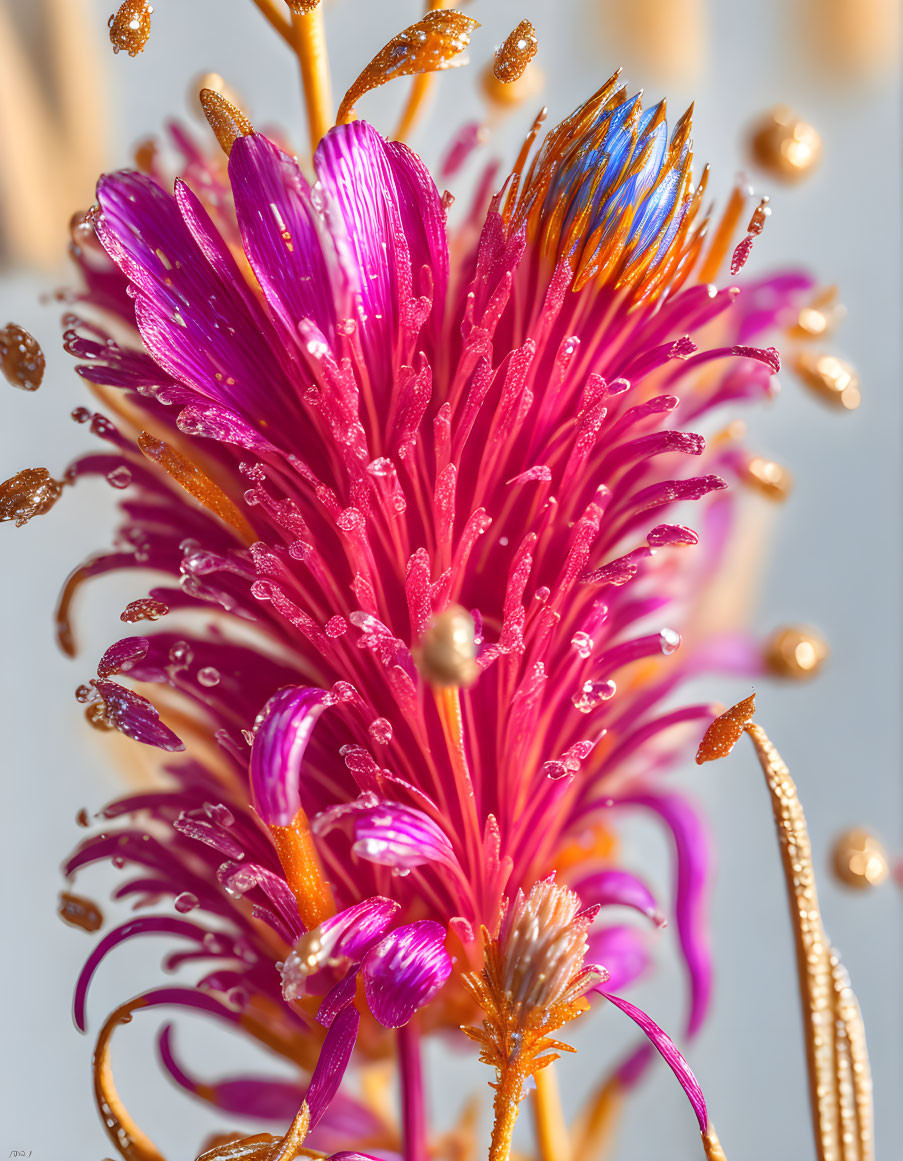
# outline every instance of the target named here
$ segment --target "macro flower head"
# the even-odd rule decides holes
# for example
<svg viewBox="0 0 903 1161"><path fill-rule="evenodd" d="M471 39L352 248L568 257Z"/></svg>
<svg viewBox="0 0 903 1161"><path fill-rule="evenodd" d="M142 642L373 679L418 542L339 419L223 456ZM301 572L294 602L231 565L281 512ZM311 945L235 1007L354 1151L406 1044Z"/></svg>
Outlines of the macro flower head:
<svg viewBox="0 0 903 1161"><path fill-rule="evenodd" d="M168 753L158 782L113 802L65 865L67 877L108 859L129 870L115 896L133 901L138 913L100 938L76 986L75 1021L85 1028L88 988L102 960L123 941L164 934L178 943L166 966L198 962L198 985L155 988L115 1011L101 1030L95 1089L111 1138L125 1156L149 1157L111 1083L111 1032L137 1009L162 1006L200 1010L264 1044L291 1066L291 1079L199 1079L182 1062L171 1025L159 1034L163 1064L179 1085L227 1114L293 1123L316 1149L380 1148L414 1157L407 1135L423 1133L413 1096L405 1097L404 1142L381 1110L337 1088L346 1066L365 1068L398 1046L404 1083L414 1083L417 1036L466 1024L498 1076L492 1157L507 1156L518 1102L563 1045L547 1036L606 996L636 1021L688 1089L704 1135L710 1130L699 1086L666 1035L619 992L650 966L655 935L673 917L688 983L687 1037L702 1026L712 981L705 929L708 841L694 805L661 777L715 713L712 702L680 704L678 686L712 671L762 673L762 647L739 627L706 624L705 603L733 535L733 485L749 476L749 457L728 424L737 405L770 397L780 361L772 342L813 286L807 275L790 271L759 282L736 278L764 217L739 186L720 216L705 204L705 176L693 179L690 112L669 129L664 102L648 109L614 77L569 117L545 133L538 118L513 169L490 197L490 176L458 219L421 158L361 119L334 125L317 144L310 175L291 151L209 97L222 153L209 153L178 126L171 133L182 160L176 179L155 156L99 180L96 207L76 225L72 253L83 279L66 320L65 344L104 410L75 413L105 445L72 464L65 485L99 474L122 491L116 547L81 564L65 584L58 615L62 647L74 653L73 601L88 578L133 573L134 595L119 618L139 631L112 644L79 694L89 723ZM619 821L641 811L662 825L675 850L674 899L660 903L618 849ZM28 511L25 480L9 501L26 519L50 506L43 491ZM635 1084L649 1059L645 1048L624 1063L620 1083ZM635 926L607 916L624 906L639 913ZM751 212L745 243L734 235Z"/></svg>

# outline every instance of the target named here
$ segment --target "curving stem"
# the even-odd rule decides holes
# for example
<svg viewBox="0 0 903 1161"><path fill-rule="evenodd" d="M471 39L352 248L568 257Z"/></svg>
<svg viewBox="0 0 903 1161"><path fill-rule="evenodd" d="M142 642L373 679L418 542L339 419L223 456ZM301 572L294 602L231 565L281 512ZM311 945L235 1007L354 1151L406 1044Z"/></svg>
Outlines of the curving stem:
<svg viewBox="0 0 903 1161"><path fill-rule="evenodd" d="M412 1021L398 1029L398 1046L403 1134L403 1161L427 1161L427 1147L426 1116L419 1032L416 1026L416 1020Z"/></svg>

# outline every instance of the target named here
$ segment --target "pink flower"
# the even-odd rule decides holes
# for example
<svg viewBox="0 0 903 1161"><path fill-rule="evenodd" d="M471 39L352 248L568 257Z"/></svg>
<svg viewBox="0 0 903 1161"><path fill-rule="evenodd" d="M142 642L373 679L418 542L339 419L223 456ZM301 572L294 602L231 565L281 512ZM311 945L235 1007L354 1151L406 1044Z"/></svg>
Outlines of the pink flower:
<svg viewBox="0 0 903 1161"><path fill-rule="evenodd" d="M675 914L693 996L689 1031L704 1017L710 974L704 935L705 840L690 805L657 785L692 724L712 718L711 705L665 706L678 682L709 669L754 666L757 650L740 636L704 640L677 654L730 534L737 446L697 434L721 406L768 396L778 353L753 345L811 284L802 274L716 289L731 239L702 213L702 185L693 188L688 116L668 135L663 105L646 112L613 81L550 134L526 175L516 172L488 208L476 246L447 229L445 203L420 159L361 121L331 129L318 148L312 185L295 160L258 133L235 140L226 176L180 135L186 174L169 194L162 174L118 173L101 179L97 209L74 252L86 280L81 302L114 317L118 339L98 322L70 317L67 345L119 418L94 424L113 449L76 462L71 477L128 472L118 548L78 569L64 593L62 620L82 578L132 568L156 574L150 598L186 619L138 640L127 676L178 696L187 760L168 766L169 786L114 802L103 816L130 821L84 841L66 871L112 857L138 870L116 893L142 904L169 895L185 917L136 917L103 939L78 985L77 1016L99 959L124 939L165 930L192 946L169 959L213 961L199 989L169 996L240 1026L310 1071L310 1035L353 1003L358 983L378 1024L397 1028L422 1007L427 1024L459 1023L460 973L482 962L481 928L497 933L507 902L555 871L587 907L628 904L659 924L661 912L644 883L614 863L611 833L624 808L651 810L673 836L677 857ZM92 714L140 741L175 749L169 727L147 728L149 702L96 681ZM587 936L621 987L646 963L643 932L606 925ZM163 1059L182 1085L223 1104L225 1088L194 1081L176 1060L168 1031ZM274 1116L249 1081L241 1111ZM304 1082L285 1088L285 1108L297 1107Z"/></svg>

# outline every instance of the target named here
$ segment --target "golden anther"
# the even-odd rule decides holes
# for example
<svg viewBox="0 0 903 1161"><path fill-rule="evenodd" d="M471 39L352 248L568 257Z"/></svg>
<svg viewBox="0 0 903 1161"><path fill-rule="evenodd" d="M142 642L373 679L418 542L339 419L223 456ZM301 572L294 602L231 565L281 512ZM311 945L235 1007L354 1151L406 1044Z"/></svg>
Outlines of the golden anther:
<svg viewBox="0 0 903 1161"><path fill-rule="evenodd" d="M480 672L476 662L475 624L472 616L461 605L452 605L434 618L415 651L415 660L420 671L426 679L437 686L469 688L476 680Z"/></svg>
<svg viewBox="0 0 903 1161"><path fill-rule="evenodd" d="M39 344L34 337L17 324L11 323L0 330L0 369L10 384L23 390L34 391L41 385L45 369L45 357Z"/></svg>
<svg viewBox="0 0 903 1161"><path fill-rule="evenodd" d="M818 674L829 656L829 648L827 642L813 630L805 627L791 626L775 630L767 640L764 652L766 665L771 675L798 680L810 679Z"/></svg>
<svg viewBox="0 0 903 1161"><path fill-rule="evenodd" d="M538 51L538 42L534 25L528 20L522 20L496 51L493 69L494 76L501 84L510 84L518 80Z"/></svg>
<svg viewBox="0 0 903 1161"><path fill-rule="evenodd" d="M151 16L154 10L148 0L124 0L117 12L109 18L110 39L115 53L126 51L133 57L139 54L144 49L151 32Z"/></svg>
<svg viewBox="0 0 903 1161"><path fill-rule="evenodd" d="M864 828L858 826L847 829L836 838L832 850L832 864L835 875L844 884L859 890L864 890L878 885L886 880L889 874L889 868L886 850L876 835Z"/></svg>
<svg viewBox="0 0 903 1161"><path fill-rule="evenodd" d="M762 117L752 128L749 140L749 149L753 161L773 177L792 182L801 180L812 172L820 160L822 149L821 139L814 127L798 117L786 106L778 106Z"/></svg>
<svg viewBox="0 0 903 1161"><path fill-rule="evenodd" d="M23 470L0 485L0 521L14 520L17 526L22 526L35 516L43 515L53 507L61 495L63 484L52 477L46 468L33 468Z"/></svg>
<svg viewBox="0 0 903 1161"><path fill-rule="evenodd" d="M355 117L355 105L365 94L395 78L448 69L467 63L464 53L469 44L469 35L480 23L474 19L456 11L436 10L428 13L419 21L403 30L381 49L361 73L343 97L337 116L337 124L347 123Z"/></svg>
<svg viewBox="0 0 903 1161"><path fill-rule="evenodd" d="M793 488L793 479L791 473L780 464L760 456L752 456L745 464L742 474L743 482L758 491L769 500L782 501L788 497Z"/></svg>
<svg viewBox="0 0 903 1161"><path fill-rule="evenodd" d="M845 410L855 410L861 402L858 376L854 368L848 363L832 355L800 351L793 360L793 368L805 384L822 399L831 404Z"/></svg>
<svg viewBox="0 0 903 1161"><path fill-rule="evenodd" d="M254 126L235 104L220 93L210 88L201 88L199 95L200 103L207 121L225 154L229 157L233 145L239 137L248 136L254 134Z"/></svg>

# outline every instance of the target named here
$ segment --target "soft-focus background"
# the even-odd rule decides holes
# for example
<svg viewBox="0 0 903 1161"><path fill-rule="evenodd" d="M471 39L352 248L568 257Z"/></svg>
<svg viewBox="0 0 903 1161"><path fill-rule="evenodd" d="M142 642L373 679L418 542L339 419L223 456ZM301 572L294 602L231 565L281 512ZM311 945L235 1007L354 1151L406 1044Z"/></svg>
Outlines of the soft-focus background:
<svg viewBox="0 0 903 1161"><path fill-rule="evenodd" d="M473 39L472 67L446 75L414 144L433 164L460 123L484 115L475 80L494 48L523 16L535 22L547 89L501 124L492 146L509 163L541 100L555 123L624 62L629 82L655 100L667 94L673 118L695 97L696 156L713 164L712 191L721 196L744 163L742 129L760 111L785 101L814 124L824 138L824 164L792 191L754 174L774 212L748 266L752 272L795 262L811 268L822 283L838 282L849 315L830 347L860 370L864 403L851 415L826 409L786 373L778 402L751 417L751 446L791 467L798 484L789 502L775 513L772 548L754 621L763 633L778 623L804 621L823 629L833 648L830 664L814 685L761 685L758 714L795 773L812 832L826 925L852 976L864 1012L875 1079L879 1159L903 1155L900 888L894 884L856 894L831 879L828 856L834 835L855 822L874 828L895 857L901 856L900 418L901 381L900 98L893 20L869 42L868 19L893 16L894 0L636 0L631 6L609 0L475 0L467 9L484 23ZM139 59L113 55L105 36L111 0L0 0L0 116L5 268L0 286L0 326L15 320L40 337L49 362L44 386L32 396L1 384L0 477L40 464L58 473L86 440L67 414L87 397L58 343L61 304L39 298L64 281L65 212L90 205L93 169L129 163L131 146L174 115L189 118L188 93L197 74L216 69L236 88L256 125L281 124L301 145L298 85L292 60L247 0L158 0L150 46ZM80 807L95 809L120 788L108 740L85 729L72 693L119 626L122 593L98 584L80 605L82 655L67 662L52 643L51 608L65 573L85 553L108 542L114 491L91 481L26 528L2 530L3 782L3 1072L0 1084L0 1156L19 1148L38 1161L94 1161L110 1153L91 1100L90 1039L75 1032L70 1015L71 986L91 943L55 917L59 859L82 836L73 819ZM673 777L706 804L720 852L711 926L719 976L711 1019L689 1052L730 1160L804 1161L812 1156L793 959L769 803L750 749L743 748L728 762L697 768L689 762ZM132 1110L173 1161L188 1161L203 1135L225 1124L167 1087L153 1061L154 1020L138 1018L117 1041L120 1087ZM682 1161L700 1156L693 1117L670 1073L661 1065L626 1109L618 1155L628 1161ZM381 45L420 14L415 0L325 0L334 83L339 95ZM568 1112L632 1039L632 1029L612 1010L587 1019L576 1037L581 1053L558 1069ZM112 999L129 996L158 978L160 946L149 939L115 954L100 972L89 1009L94 1034ZM489 1078L471 1057L434 1048L430 1063L434 1111L440 1125L449 1124L467 1087L483 1090ZM667 1028L679 1028L683 999L670 930L661 938L660 971L630 994ZM244 1048L187 1021L180 1041L192 1065L209 1076L245 1066ZM630 831L625 857L663 889L669 854L654 830ZM407 86L403 81L363 100L360 112L388 133ZM730 705L749 687L716 679L705 693ZM101 899L109 884L99 875L78 886ZM68 93L81 107L64 122L57 100ZM61 54L49 32L66 18ZM830 43L846 10L853 23Z"/></svg>

